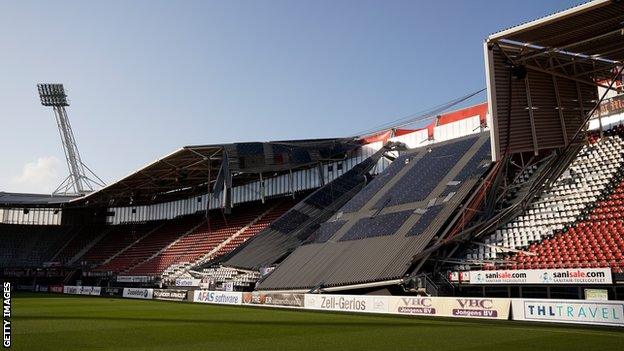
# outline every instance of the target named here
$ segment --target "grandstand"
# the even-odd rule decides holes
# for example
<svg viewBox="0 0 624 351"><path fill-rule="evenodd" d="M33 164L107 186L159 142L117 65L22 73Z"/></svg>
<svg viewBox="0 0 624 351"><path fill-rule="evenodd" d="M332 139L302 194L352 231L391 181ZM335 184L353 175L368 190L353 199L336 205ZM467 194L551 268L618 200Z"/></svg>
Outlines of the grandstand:
<svg viewBox="0 0 624 351"><path fill-rule="evenodd" d="M211 303L205 292L221 291L227 304L240 304L244 295L251 301L281 300L288 307L337 310L350 309L318 306L321 294L351 294L368 303L366 312L381 313L400 303L392 297L437 297L444 308L465 297L504 298L507 317L512 305L509 298L587 298L587 290L598 290L610 300L624 299L624 94L622 90L624 2L598 0L490 35L484 44L488 101L458 109L459 100L432 114L415 118L410 123L429 121L427 125L413 129L403 123L344 138L293 140L184 146L117 181L92 192L69 196L0 193L0 267L3 275L24 289L35 290L39 285L117 289L140 289L138 294L182 295L190 301ZM455 307L448 316L472 312ZM399 306L414 313L423 306ZM299 301L305 295L310 305Z"/></svg>

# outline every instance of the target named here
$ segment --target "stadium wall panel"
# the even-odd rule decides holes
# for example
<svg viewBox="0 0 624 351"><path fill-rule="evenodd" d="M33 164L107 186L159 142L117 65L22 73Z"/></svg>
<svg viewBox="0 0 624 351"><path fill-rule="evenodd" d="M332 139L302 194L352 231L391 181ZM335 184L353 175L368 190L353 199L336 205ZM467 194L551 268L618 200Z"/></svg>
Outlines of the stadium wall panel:
<svg viewBox="0 0 624 351"><path fill-rule="evenodd" d="M61 225L62 211L56 208L2 208L0 211L0 223L11 224L34 225Z"/></svg>

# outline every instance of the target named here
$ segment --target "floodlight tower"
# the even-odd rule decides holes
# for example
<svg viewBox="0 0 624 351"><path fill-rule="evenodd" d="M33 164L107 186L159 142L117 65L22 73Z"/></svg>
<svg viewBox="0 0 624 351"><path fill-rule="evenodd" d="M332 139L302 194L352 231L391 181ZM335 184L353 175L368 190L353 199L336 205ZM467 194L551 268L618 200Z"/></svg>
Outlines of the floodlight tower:
<svg viewBox="0 0 624 351"><path fill-rule="evenodd" d="M82 162L65 107L70 106L62 84L37 84L40 99L43 106L52 106L56 119L69 172L69 174L54 192L54 194L85 194L93 191L96 186L105 186L104 182ZM88 173L95 178L95 180L87 175Z"/></svg>

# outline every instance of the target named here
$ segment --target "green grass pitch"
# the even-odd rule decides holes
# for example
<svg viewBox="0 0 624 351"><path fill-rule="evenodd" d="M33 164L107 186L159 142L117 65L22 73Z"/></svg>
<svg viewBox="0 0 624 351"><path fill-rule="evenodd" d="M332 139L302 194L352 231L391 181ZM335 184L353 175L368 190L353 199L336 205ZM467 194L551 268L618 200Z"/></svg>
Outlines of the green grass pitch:
<svg viewBox="0 0 624 351"><path fill-rule="evenodd" d="M238 350L480 350L533 350L622 350L624 346L624 331L617 329L553 325L531 324L503 321L482 321L421 318L317 312L247 307L234 307L187 303L41 294L14 294L12 301L12 350L212 350L217 351Z"/></svg>

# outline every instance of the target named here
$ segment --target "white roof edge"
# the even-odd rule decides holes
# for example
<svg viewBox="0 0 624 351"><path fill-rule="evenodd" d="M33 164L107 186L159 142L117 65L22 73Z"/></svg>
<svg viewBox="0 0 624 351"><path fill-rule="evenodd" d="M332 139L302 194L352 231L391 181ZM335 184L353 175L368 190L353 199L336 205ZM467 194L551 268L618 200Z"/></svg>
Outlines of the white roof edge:
<svg viewBox="0 0 624 351"><path fill-rule="evenodd" d="M504 37L531 29L534 27L550 23L566 17L607 5L613 1L611 0L594 0L589 2L540 18L496 33L490 35L486 40L489 41L500 39Z"/></svg>

